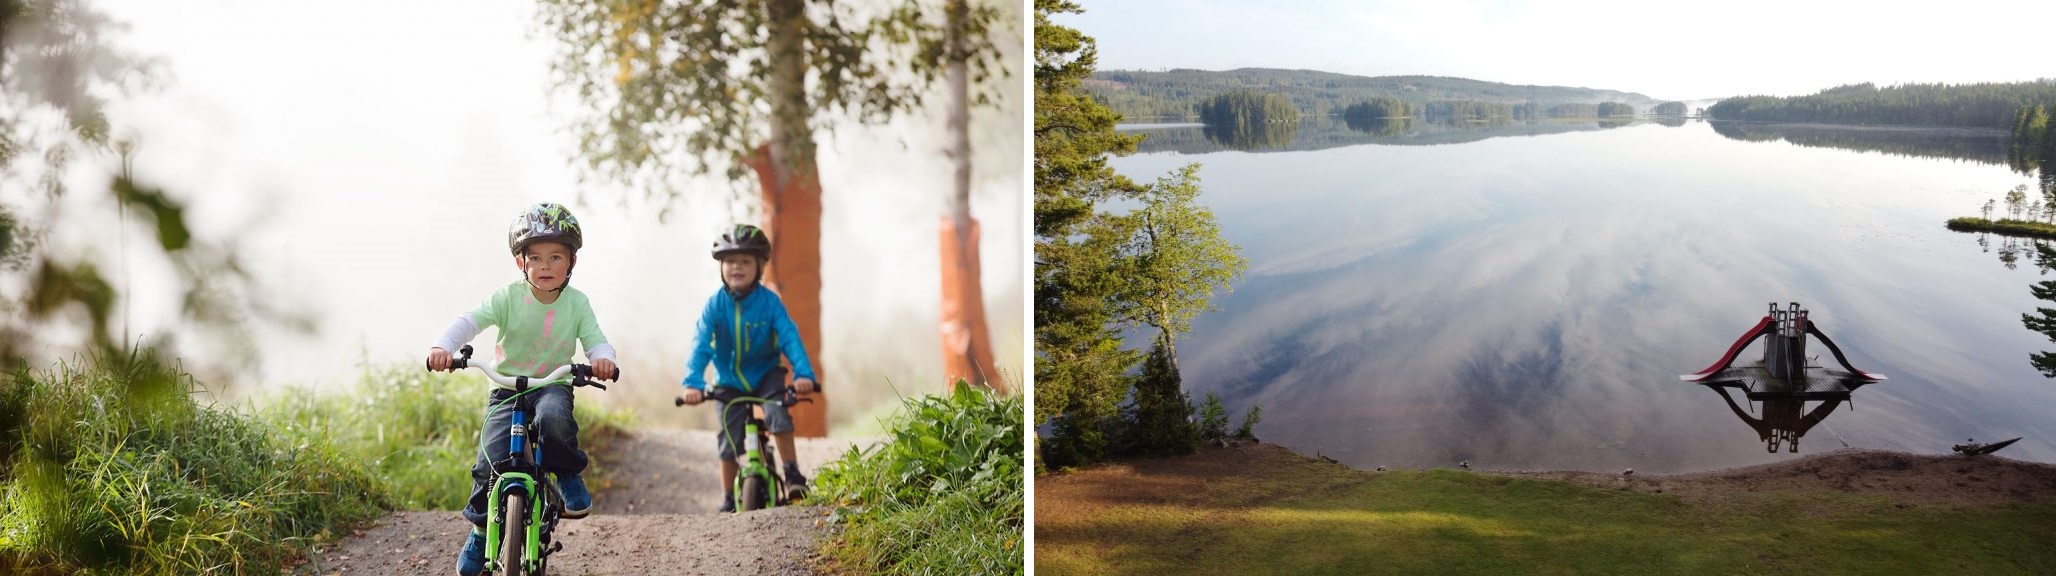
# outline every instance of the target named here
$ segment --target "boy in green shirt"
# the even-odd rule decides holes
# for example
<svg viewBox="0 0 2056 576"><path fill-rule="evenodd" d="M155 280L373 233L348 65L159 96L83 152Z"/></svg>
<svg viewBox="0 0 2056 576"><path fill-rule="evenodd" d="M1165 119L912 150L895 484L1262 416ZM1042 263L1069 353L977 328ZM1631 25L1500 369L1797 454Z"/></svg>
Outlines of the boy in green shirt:
<svg viewBox="0 0 2056 576"><path fill-rule="evenodd" d="M567 286L583 238L577 219L564 207L548 202L531 206L513 221L507 242L525 279L499 289L474 311L458 317L431 348L427 362L430 369L449 370L452 350L474 338L486 327L498 326L496 369L503 374L541 377L573 361L574 342L583 343L596 379L616 378L615 354L598 325L585 294ZM550 449L545 451L541 468L556 475L565 501L564 518L582 518L589 512L593 499L579 476L588 464L587 455L578 447L570 386L547 386L535 393L535 426ZM512 414L511 404L492 409L517 392L496 386L489 396L479 455L471 471L475 487L462 515L475 525L458 559L459 575L474 576L483 572L486 513L494 464L509 461L508 445Z"/></svg>

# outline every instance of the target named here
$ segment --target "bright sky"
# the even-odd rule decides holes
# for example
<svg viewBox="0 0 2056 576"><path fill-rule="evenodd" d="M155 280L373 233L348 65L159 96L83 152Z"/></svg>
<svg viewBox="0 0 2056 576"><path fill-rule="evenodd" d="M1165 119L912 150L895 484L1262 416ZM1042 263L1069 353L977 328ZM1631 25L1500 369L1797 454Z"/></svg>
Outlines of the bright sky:
<svg viewBox="0 0 2056 576"><path fill-rule="evenodd" d="M1962 3L1750 0L1692 3L1615 0L1297 0L1273 2L1230 0L1082 0L1084 15L1066 14L1055 20L1098 39L1100 69L1227 69L1250 67L1309 69L1369 76L1400 75L1452 76L1516 84L1560 85L1639 92L1658 99L1708 99L1747 94L1799 95L1842 84L2017 81L2056 76L2048 60L2056 3L2045 0L2005 0Z"/></svg>
<svg viewBox="0 0 2056 576"><path fill-rule="evenodd" d="M519 278L505 247L506 224L528 202L570 202L588 229L575 284L588 294L627 371L649 384L678 381L701 303L719 286L707 246L739 214L725 182L708 179L662 224L641 202L622 207L618 188L578 181L570 121L583 105L575 96L549 98L554 38L534 35L533 2L294 1L216 0L192 6L147 0L101 0L93 3L132 28L118 42L141 55L162 58L170 77L163 89L119 102L112 110L116 134L137 137L139 178L187 199L203 238L236 235L271 304L309 312L320 328L311 339L264 332L259 373L239 376L265 383L352 384L358 361L416 363L442 328L500 286ZM853 381L859 368L906 383L940 378L938 225L950 179L939 95L928 110L876 128L846 127L820 141L824 204L825 346ZM1020 98L973 115L973 213L984 225L981 253L990 320L1001 365L1019 375L1025 356L1025 205ZM176 298L157 283L171 276L167 265L136 261L131 315L138 333L172 329L178 321ZM52 241L112 255L114 207L76 206ZM108 168L89 161L75 168L74 187L106 187ZM144 242L149 231L131 222L129 239ZM1003 41L1020 46L1018 30L1007 30Z"/></svg>

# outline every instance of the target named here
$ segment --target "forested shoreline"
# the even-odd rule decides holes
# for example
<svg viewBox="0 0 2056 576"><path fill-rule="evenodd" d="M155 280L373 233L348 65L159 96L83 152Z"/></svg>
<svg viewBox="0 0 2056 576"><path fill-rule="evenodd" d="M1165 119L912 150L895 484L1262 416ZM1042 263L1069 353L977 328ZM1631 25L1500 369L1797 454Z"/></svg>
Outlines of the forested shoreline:
<svg viewBox="0 0 2056 576"><path fill-rule="evenodd" d="M1638 93L1576 87L1516 85L1452 77L1418 76L1367 77L1308 70L1246 68L1222 71L1180 69L1167 71L1097 70L1081 84L1085 93L1127 119L1197 119L1199 106L1221 94L1243 90L1282 95L1303 115L1324 116L1346 114L1350 106L1366 102L1399 101L1423 113L1431 103L1441 106L1450 116L1526 118L1542 117L1548 108L1557 104L1614 102L1645 110L1663 102Z"/></svg>

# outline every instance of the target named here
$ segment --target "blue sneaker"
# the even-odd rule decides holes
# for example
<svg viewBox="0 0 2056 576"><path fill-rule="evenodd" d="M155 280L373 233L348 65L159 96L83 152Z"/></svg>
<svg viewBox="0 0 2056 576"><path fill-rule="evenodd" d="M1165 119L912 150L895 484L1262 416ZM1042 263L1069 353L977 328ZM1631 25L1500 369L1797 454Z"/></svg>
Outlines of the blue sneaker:
<svg viewBox="0 0 2056 576"><path fill-rule="evenodd" d="M486 541L484 534L476 529L472 529L458 558L457 571L460 576L479 576L484 570Z"/></svg>
<svg viewBox="0 0 2056 576"><path fill-rule="evenodd" d="M590 511L592 504L592 497L579 474L567 477L558 477L559 488L563 494L566 509L562 517L569 519L576 519L585 517Z"/></svg>

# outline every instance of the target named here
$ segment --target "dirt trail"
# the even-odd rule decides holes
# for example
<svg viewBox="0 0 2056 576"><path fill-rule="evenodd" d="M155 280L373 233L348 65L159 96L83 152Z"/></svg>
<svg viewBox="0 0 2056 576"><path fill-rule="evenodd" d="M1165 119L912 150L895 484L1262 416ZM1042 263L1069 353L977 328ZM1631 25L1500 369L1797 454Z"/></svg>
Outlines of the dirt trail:
<svg viewBox="0 0 2056 576"><path fill-rule="evenodd" d="M595 509L587 519L560 521L555 539L565 547L549 557L551 575L614 574L807 575L814 545L823 532L824 508L792 507L737 515L714 513L720 502L712 431L642 430L620 440L610 454L597 454L611 480L596 487ZM299 573L398 576L454 574L455 558L470 527L455 511L394 513L338 544L316 552ZM799 461L811 480L823 464L840 456L854 441L847 438L798 440ZM873 439L854 439L862 446Z"/></svg>

